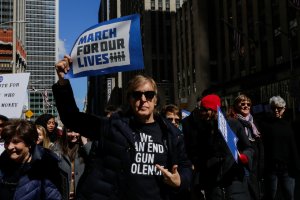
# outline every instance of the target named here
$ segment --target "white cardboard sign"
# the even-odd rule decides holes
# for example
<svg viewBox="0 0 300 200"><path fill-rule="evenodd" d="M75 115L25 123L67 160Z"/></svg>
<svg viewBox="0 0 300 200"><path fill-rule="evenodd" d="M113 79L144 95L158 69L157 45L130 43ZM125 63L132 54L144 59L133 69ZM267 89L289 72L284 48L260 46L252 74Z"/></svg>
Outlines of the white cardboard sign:
<svg viewBox="0 0 300 200"><path fill-rule="evenodd" d="M4 115L9 118L20 118L21 116L25 98L26 97L27 89L29 78L30 73L18 73L14 74L0 74L0 114Z"/></svg>

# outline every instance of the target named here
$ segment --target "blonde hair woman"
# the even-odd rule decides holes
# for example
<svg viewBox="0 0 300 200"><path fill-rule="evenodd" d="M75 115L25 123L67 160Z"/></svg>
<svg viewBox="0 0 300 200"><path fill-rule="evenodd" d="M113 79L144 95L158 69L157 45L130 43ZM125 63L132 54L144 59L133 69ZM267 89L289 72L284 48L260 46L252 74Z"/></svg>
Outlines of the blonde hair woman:
<svg viewBox="0 0 300 200"><path fill-rule="evenodd" d="M44 148L48 148L48 149L52 148L54 144L51 142L49 136L47 134L46 130L43 126L39 125L36 125L37 130L38 134L38 138L37 143L38 144L44 147Z"/></svg>

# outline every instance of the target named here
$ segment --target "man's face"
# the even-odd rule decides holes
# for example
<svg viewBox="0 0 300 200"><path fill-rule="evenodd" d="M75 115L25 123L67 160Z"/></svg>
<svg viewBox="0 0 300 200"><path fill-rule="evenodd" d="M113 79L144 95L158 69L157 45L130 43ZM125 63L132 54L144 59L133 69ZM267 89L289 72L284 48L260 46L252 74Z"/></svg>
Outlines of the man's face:
<svg viewBox="0 0 300 200"><path fill-rule="evenodd" d="M166 112L166 116L164 116L178 128L180 123L180 117L176 114L172 112Z"/></svg>
<svg viewBox="0 0 300 200"><path fill-rule="evenodd" d="M198 111L199 115L198 113L200 119L205 120L215 120L216 118L216 112L209 108L201 107L200 107Z"/></svg>
<svg viewBox="0 0 300 200"><path fill-rule="evenodd" d="M150 82L146 82L146 83L139 86L134 90L130 96L130 100L129 101L132 109L135 115L139 118L144 121L149 122L153 121L154 109L157 102L156 92L155 92L153 87Z"/></svg>

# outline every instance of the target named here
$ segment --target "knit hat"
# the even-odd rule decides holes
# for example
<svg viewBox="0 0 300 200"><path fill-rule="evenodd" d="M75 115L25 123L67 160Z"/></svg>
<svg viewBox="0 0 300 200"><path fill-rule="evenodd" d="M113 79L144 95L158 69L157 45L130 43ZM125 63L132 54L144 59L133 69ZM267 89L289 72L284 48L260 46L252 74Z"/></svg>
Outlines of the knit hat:
<svg viewBox="0 0 300 200"><path fill-rule="evenodd" d="M201 107L212 109L212 110L217 111L217 107L221 105L221 102L220 97L214 94L209 94L211 95L204 96L201 101Z"/></svg>

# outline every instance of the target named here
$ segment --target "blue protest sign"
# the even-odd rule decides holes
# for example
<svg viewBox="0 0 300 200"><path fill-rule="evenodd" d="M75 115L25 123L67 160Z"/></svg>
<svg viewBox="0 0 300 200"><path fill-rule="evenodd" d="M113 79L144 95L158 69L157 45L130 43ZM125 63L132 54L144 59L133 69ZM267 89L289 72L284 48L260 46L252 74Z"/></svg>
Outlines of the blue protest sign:
<svg viewBox="0 0 300 200"><path fill-rule="evenodd" d="M224 139L234 158L237 163L238 161L238 152L237 145L238 139L233 131L232 131L225 118L219 107L218 108L218 128Z"/></svg>
<svg viewBox="0 0 300 200"><path fill-rule="evenodd" d="M144 68L143 55L142 51L140 27L140 17L136 14L103 22L91 27L79 36L74 45L71 51L72 65L71 69L65 78L71 78L96 75L113 73L115 72L135 70Z"/></svg>

